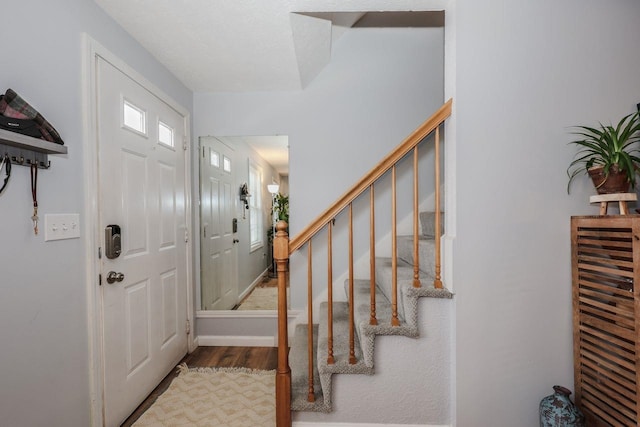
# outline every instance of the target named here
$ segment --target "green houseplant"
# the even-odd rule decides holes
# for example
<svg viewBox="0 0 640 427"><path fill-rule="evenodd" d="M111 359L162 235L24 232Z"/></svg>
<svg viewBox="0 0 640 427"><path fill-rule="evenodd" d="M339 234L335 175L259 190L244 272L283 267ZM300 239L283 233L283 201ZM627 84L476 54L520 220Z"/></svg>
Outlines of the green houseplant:
<svg viewBox="0 0 640 427"><path fill-rule="evenodd" d="M630 186L635 188L636 176L640 159L637 155L640 149L634 144L640 140L640 113L636 112L623 117L616 126L602 124L597 128L585 126L575 126L576 131L571 133L579 138L569 143L579 146L579 150L567 170L569 180L567 188L568 193L572 180L581 173L589 173L599 194L627 192Z"/></svg>
<svg viewBox="0 0 640 427"><path fill-rule="evenodd" d="M279 193L273 197L273 201L272 214L275 219L275 222L284 221L288 224L289 222L289 196ZM274 230L274 227L270 227L267 231L268 242L272 242Z"/></svg>
<svg viewBox="0 0 640 427"><path fill-rule="evenodd" d="M282 221L289 222L289 197L279 193L275 196L274 205L274 210L277 215L277 220Z"/></svg>

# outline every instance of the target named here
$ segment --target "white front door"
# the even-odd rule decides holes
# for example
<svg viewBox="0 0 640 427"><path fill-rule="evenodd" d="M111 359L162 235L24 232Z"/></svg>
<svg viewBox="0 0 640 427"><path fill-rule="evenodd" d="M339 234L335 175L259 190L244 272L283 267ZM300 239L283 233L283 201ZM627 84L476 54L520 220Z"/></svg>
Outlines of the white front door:
<svg viewBox="0 0 640 427"><path fill-rule="evenodd" d="M228 310L234 307L238 301L237 274L237 266L233 225L233 202L235 198L235 194L233 190L232 175L233 170L236 166L233 157L233 151L226 145L213 137L200 137L200 188L201 232L201 297L203 310Z"/></svg>
<svg viewBox="0 0 640 427"><path fill-rule="evenodd" d="M187 308L186 193L184 140L186 118L127 75L103 59L99 59L97 66L99 221L102 238L101 278L103 325L104 403L105 426L119 426L187 352ZM107 237L104 231L109 225L117 225L121 231L121 254L114 259L107 249Z"/></svg>

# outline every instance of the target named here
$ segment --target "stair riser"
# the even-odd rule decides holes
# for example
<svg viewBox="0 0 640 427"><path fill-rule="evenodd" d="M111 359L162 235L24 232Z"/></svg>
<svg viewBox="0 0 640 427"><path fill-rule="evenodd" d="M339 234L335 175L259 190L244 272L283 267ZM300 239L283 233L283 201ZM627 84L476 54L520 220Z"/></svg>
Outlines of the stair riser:
<svg viewBox="0 0 640 427"><path fill-rule="evenodd" d="M424 236L433 238L435 235L435 212L421 212L419 216L420 220L421 228L422 235ZM442 235L444 231L444 213L440 212L440 235Z"/></svg>

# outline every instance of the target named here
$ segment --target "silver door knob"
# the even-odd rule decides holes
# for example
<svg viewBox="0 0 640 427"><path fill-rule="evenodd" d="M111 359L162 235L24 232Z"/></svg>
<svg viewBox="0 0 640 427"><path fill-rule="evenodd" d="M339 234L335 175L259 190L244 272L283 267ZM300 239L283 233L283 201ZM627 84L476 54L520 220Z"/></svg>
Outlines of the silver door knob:
<svg viewBox="0 0 640 427"><path fill-rule="evenodd" d="M115 282L122 282L124 279L124 274L119 272L117 273L113 271L110 271L107 275L106 279L107 283L112 284Z"/></svg>

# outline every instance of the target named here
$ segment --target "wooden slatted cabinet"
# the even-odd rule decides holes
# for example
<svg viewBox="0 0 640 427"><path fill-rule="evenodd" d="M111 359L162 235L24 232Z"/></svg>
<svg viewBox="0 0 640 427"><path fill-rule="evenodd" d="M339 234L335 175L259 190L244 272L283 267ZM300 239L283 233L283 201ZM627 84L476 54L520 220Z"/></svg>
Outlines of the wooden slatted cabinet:
<svg viewBox="0 0 640 427"><path fill-rule="evenodd" d="M636 279L640 273L640 215L624 216L605 216L575 217L571 218L572 244L572 276L575 395L576 403L586 415L588 426L640 426L639 369L640 340L638 333L640 326L640 297Z"/></svg>

